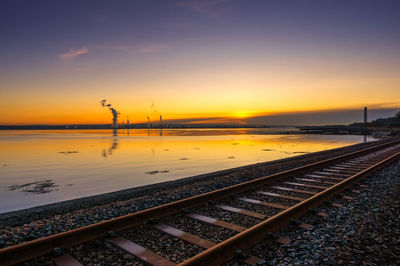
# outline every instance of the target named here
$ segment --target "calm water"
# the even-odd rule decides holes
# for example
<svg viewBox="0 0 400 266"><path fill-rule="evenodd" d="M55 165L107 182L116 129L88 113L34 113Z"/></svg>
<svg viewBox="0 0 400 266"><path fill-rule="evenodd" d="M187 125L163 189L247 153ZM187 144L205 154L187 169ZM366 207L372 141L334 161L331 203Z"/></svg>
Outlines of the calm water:
<svg viewBox="0 0 400 266"><path fill-rule="evenodd" d="M129 130L119 130L115 133L111 130L68 130L18 131L0 131L0 212L4 212L113 191L191 176L224 169L282 158L349 145L364 141L362 136L284 135L272 135L278 129L228 129L194 130Z"/></svg>

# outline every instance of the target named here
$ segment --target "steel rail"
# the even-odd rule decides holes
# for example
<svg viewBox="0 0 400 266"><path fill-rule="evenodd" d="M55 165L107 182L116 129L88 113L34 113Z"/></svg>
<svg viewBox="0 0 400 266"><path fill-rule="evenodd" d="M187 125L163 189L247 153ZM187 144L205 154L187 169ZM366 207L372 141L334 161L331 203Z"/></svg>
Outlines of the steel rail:
<svg viewBox="0 0 400 266"><path fill-rule="evenodd" d="M311 209L316 207L348 188L361 179L376 171L388 163L400 157L400 152L399 152L391 156L358 173L307 199L274 216L273 216L258 224L202 252L179 264L179 266L200 265L218 265L225 262L234 256L236 250L245 250L255 245L267 237L270 232L276 231L284 227L292 220L301 217Z"/></svg>
<svg viewBox="0 0 400 266"><path fill-rule="evenodd" d="M366 154L400 143L400 138L396 140L383 144L331 158L274 174L216 190L147 209L108 220L75 229L12 246L0 249L0 261L6 265L12 265L50 253L56 248L66 248L106 236L111 231L119 232L138 225L150 220L164 217L178 213L185 209L189 209L203 204L208 201L219 199L257 187L267 184L315 169L354 157Z"/></svg>

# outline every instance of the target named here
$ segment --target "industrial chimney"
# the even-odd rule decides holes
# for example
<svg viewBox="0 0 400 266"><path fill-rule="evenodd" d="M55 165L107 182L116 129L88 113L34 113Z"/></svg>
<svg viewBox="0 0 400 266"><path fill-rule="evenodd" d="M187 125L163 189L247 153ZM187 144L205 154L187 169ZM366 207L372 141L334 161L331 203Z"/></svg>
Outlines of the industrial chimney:
<svg viewBox="0 0 400 266"><path fill-rule="evenodd" d="M366 125L368 121L367 120L367 107L364 107L364 124Z"/></svg>
<svg viewBox="0 0 400 266"><path fill-rule="evenodd" d="M112 123L112 128L116 129L117 127L118 129L118 117L120 114L116 109L111 106L111 104L106 104L106 100L104 99L100 102L103 107L107 107L111 112L113 116Z"/></svg>

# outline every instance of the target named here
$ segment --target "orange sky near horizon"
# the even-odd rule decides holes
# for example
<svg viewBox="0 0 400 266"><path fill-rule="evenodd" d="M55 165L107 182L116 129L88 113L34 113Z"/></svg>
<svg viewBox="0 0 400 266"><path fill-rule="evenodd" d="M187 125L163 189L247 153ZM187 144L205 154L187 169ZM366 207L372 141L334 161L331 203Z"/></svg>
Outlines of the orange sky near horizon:
<svg viewBox="0 0 400 266"><path fill-rule="evenodd" d="M147 121L146 116L150 116L152 120L158 120L161 113L164 119L185 119L207 117L229 117L238 119L261 115L310 111L350 109L359 109L366 105L372 108L396 108L400 106L396 100L400 98L399 78L389 73L372 73L352 79L345 74L339 76L316 69L308 69L308 71L320 74L315 76L301 74L283 70L272 75L264 75L262 71L246 71L231 70L226 66L218 70L202 71L202 73L187 71L183 73L169 73L164 75L147 73L145 78L131 78L128 73L113 73L93 77L96 73L85 74L79 73L61 73L49 69L50 75L40 74L33 76L26 76L23 80L8 78L9 82L1 83L7 89L0 92L0 124L96 124L111 123L111 113L100 105L100 99L106 99L121 113L120 122L128 117L133 124ZM77 62L68 62L73 66ZM119 78L112 77L117 74Z"/></svg>

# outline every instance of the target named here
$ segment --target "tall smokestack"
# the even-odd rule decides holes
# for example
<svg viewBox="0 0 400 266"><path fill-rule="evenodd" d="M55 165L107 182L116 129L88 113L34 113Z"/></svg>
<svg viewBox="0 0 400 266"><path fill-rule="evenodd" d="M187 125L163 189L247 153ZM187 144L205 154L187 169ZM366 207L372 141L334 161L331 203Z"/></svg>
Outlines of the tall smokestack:
<svg viewBox="0 0 400 266"><path fill-rule="evenodd" d="M111 112L113 116L112 123L112 128L114 128L114 129L118 128L118 116L121 114L114 108L113 108L111 104L106 104L106 99L102 99L100 103L101 103L102 107L107 107Z"/></svg>
<svg viewBox="0 0 400 266"><path fill-rule="evenodd" d="M367 107L364 107L364 123L366 126L367 122Z"/></svg>

